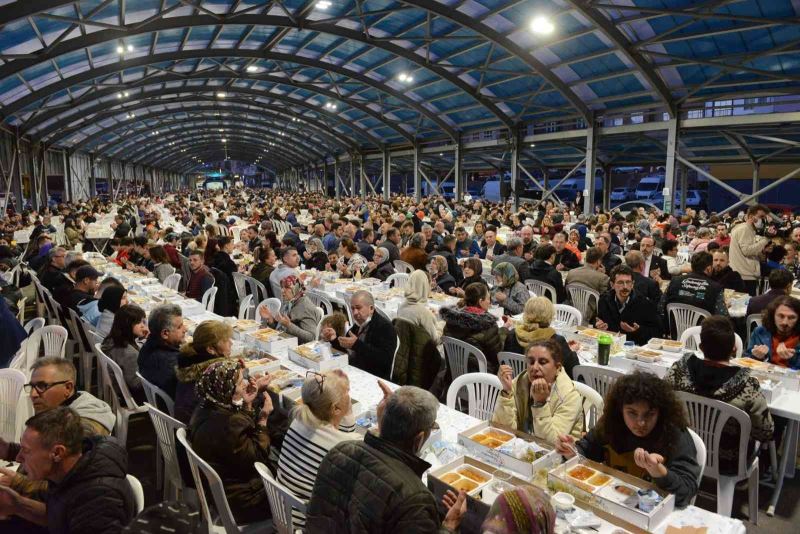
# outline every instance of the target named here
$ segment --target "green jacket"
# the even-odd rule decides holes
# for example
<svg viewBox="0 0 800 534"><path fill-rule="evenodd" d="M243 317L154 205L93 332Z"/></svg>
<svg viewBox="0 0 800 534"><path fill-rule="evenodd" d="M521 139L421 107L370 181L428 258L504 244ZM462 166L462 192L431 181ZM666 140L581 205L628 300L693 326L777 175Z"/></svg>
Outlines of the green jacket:
<svg viewBox="0 0 800 534"><path fill-rule="evenodd" d="M426 329L418 327L403 319L395 319L393 323L397 332L400 342L395 358L392 381L399 385L413 385L429 391L441 366L441 357L437 348Z"/></svg>

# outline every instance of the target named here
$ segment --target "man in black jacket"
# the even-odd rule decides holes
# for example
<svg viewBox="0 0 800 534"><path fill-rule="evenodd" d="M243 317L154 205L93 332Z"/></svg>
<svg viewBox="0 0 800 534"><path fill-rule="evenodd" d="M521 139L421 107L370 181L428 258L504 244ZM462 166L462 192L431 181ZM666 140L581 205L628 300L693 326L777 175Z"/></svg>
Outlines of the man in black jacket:
<svg viewBox="0 0 800 534"><path fill-rule="evenodd" d="M47 253L48 259L48 263L39 271L38 276L42 285L49 290L52 295L55 292L55 288L62 285L72 284L64 275L64 270L66 266L66 250L62 247L53 247Z"/></svg>
<svg viewBox="0 0 800 534"><path fill-rule="evenodd" d="M440 255L446 259L448 266L448 272L458 284L463 280L463 272L456 259L455 251L456 245L456 237L453 235L447 235L442 240L442 244L436 248L434 255Z"/></svg>
<svg viewBox="0 0 800 534"><path fill-rule="evenodd" d="M90 303L91 301L96 300L95 295L98 285L98 281L100 273L89 264L78 269L75 275L75 285L66 297L66 306L82 315L79 306Z"/></svg>
<svg viewBox="0 0 800 534"><path fill-rule="evenodd" d="M131 520L135 514L135 501L132 489L126 477L127 467L127 452L114 441L99 437L84 439L80 416L68 407L60 407L35 415L26 422L27 427L21 438L21 449L17 458L32 480L47 480L49 484L45 503L21 496L9 487L0 485L0 514L18 516L35 524L47 526L49 532L55 534L83 533L108 534L120 532Z"/></svg>
<svg viewBox="0 0 800 534"><path fill-rule="evenodd" d="M768 279L770 287L769 291L759 296L753 297L749 300L747 308L746 315L759 314L775 299L782 296L791 295L792 287L794 280L792 276L788 271L781 269L776 269L771 272Z"/></svg>
<svg viewBox="0 0 800 534"><path fill-rule="evenodd" d="M482 259L494 260L494 258L505 254L507 248L496 240L496 228L492 226L489 226L484 233L484 241L485 245L481 248L480 257Z"/></svg>
<svg viewBox="0 0 800 534"><path fill-rule="evenodd" d="M703 309L711 315L729 315L724 299L724 288L719 284L710 278L713 266L713 256L705 250L694 254L691 259L691 272L685 275L673 278L670 283L659 304L659 315L667 321L666 306L673 303L687 304Z"/></svg>
<svg viewBox="0 0 800 534"><path fill-rule="evenodd" d="M397 337L393 326L389 320L379 313L375 313L373 296L368 291L358 291L353 294L350 304L353 319L355 323L345 335L337 338L333 329L328 327L322 330L322 337L331 343L334 348L348 352L350 358L349 363L369 373L388 380L391 373L392 362L397 344Z"/></svg>
<svg viewBox="0 0 800 534"><path fill-rule="evenodd" d="M661 322L657 313L656 305L634 291L633 271L627 265L619 265L612 270L610 276L612 289L601 295L598 305L597 321L595 325L597 329L624 333L627 340L633 341L638 345L645 345L652 337L660 337L662 333Z"/></svg>
<svg viewBox="0 0 800 534"><path fill-rule="evenodd" d="M580 261L575 253L565 247L568 235L564 232L557 232L553 237L552 244L555 248L556 254L554 260L554 264L557 271L566 271L580 267Z"/></svg>
<svg viewBox="0 0 800 534"><path fill-rule="evenodd" d="M643 256L644 266L642 270L642 275L646 277L652 278L658 282L660 280L671 280L671 275L669 272L666 260L654 254L655 242L652 237L646 236L640 240L640 250Z"/></svg>
<svg viewBox="0 0 800 534"><path fill-rule="evenodd" d="M531 270L531 279L537 280L551 285L556 289L557 303L563 303L566 298L566 293L561 274L554 266L556 251L555 247L551 244L540 245L535 251L534 256L535 257Z"/></svg>
<svg viewBox="0 0 800 534"><path fill-rule="evenodd" d="M613 268L621 263L620 257L618 257L609 250L610 244L610 239L607 234L602 234L596 238L596 247L602 251L603 253L602 263L607 274L611 272Z"/></svg>
<svg viewBox="0 0 800 534"><path fill-rule="evenodd" d="M177 384L175 370L179 353L179 349L185 338L186 331L180 307L174 304L164 304L154 308L150 313L148 321L149 336L139 352L137 361L139 372L145 380L165 391L169 396L174 397Z"/></svg>
<svg viewBox="0 0 800 534"><path fill-rule="evenodd" d="M733 270L729 265L729 260L728 253L722 249L717 249L712 252L713 258L713 266L711 278L726 289L731 289L738 292L746 293L747 291L744 281L739 273ZM788 274L787 270L782 272ZM790 280L793 278L789 275Z"/></svg>
<svg viewBox="0 0 800 534"><path fill-rule="evenodd" d="M633 270L634 289L637 294L645 296L651 302L656 306L659 304L662 294L658 283L654 279L645 277L642 272L644 265L644 260L641 252L633 250L629 252L625 255L625 264Z"/></svg>

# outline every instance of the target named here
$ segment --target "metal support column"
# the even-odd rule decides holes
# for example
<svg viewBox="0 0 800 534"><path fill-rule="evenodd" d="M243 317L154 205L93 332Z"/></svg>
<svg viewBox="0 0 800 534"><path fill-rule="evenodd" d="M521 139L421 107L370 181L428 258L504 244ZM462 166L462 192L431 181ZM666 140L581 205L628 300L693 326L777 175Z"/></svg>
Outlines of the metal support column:
<svg viewBox="0 0 800 534"><path fill-rule="evenodd" d="M514 130L510 132L511 147L510 145L510 153L511 179L510 190L513 197L513 204L515 212L519 207L519 197L520 191L518 191L519 171L519 162L520 136L518 131ZM501 186L503 181L501 176Z"/></svg>
<svg viewBox="0 0 800 534"><path fill-rule="evenodd" d="M760 188L760 163L755 161L754 160L753 164L752 185L752 193L754 194L758 192ZM751 201L751 204L756 204L758 201L758 195Z"/></svg>
<svg viewBox="0 0 800 534"><path fill-rule="evenodd" d="M366 181L367 179L365 168L365 162L363 154L359 154L359 177L360 197L365 200L366 200L368 194Z"/></svg>
<svg viewBox="0 0 800 534"><path fill-rule="evenodd" d="M349 161L350 181L349 197L356 197L356 189L355 168L355 161L354 163L355 155L351 153Z"/></svg>
<svg viewBox="0 0 800 534"><path fill-rule="evenodd" d="M390 199L391 189L391 157L388 149L384 148L382 155L383 181L383 197L386 201Z"/></svg>
<svg viewBox="0 0 800 534"><path fill-rule="evenodd" d="M339 177L338 162L338 157L334 159L334 174L335 194L335 198L339 201L341 194L341 186Z"/></svg>
<svg viewBox="0 0 800 534"><path fill-rule="evenodd" d="M420 149L419 145L415 145L413 149L413 174L414 180L415 196L416 202L420 202L421 198L421 188L422 190L421 176L419 166L419 159Z"/></svg>
<svg viewBox="0 0 800 534"><path fill-rule="evenodd" d="M604 172L603 173L602 201L602 207L603 211L610 211L610 197L612 178L612 165L605 165L603 168Z"/></svg>
<svg viewBox="0 0 800 534"><path fill-rule="evenodd" d="M681 185L680 208L681 212L685 214L686 206L686 199L688 187L688 175L687 171L685 167L679 164L676 169L680 178Z"/></svg>
<svg viewBox="0 0 800 534"><path fill-rule="evenodd" d="M454 151L454 166L455 202L461 202L465 193L465 182L462 169L463 165L463 147L460 133L456 139Z"/></svg>
<svg viewBox="0 0 800 534"><path fill-rule="evenodd" d="M15 140L16 168L12 167L12 172L10 177L12 181L12 188L16 201L16 209L18 213L22 212L24 205L21 165L21 159L22 155L20 149L20 144L19 129L15 128Z"/></svg>
<svg viewBox="0 0 800 534"><path fill-rule="evenodd" d="M63 171L64 187L64 195L66 201L72 201L73 194L72 189L72 184L71 171L69 163L69 156L66 150L62 150Z"/></svg>
<svg viewBox="0 0 800 534"><path fill-rule="evenodd" d="M596 155L596 126L593 115L587 127L586 146L585 170L584 191L583 189L584 198L584 205L583 212L587 217L594 213L595 197L595 185L596 179L595 175Z"/></svg>
<svg viewBox="0 0 800 534"><path fill-rule="evenodd" d="M678 128L677 119L674 118L669 121L667 136L665 175L664 197L663 204L664 212L671 213L674 211L673 202L676 180L675 181L676 169L676 154L678 143Z"/></svg>

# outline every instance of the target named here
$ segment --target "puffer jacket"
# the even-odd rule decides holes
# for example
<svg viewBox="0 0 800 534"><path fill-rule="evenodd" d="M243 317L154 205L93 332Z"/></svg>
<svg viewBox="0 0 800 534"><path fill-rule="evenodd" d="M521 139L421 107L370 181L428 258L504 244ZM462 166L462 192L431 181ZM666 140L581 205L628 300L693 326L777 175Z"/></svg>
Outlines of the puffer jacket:
<svg viewBox="0 0 800 534"><path fill-rule="evenodd" d="M774 424L765 398L761 392L758 380L752 376L749 369L732 366L722 366L710 364L710 360L701 360L693 354L686 354L682 359L673 364L667 373L665 379L674 389L722 401L742 410L750 416L751 424L749 452L753 453L754 441L766 442L773 438ZM720 470L724 474L731 475L737 473L740 426L735 420L728 420L722 432L719 455Z"/></svg>
<svg viewBox="0 0 800 534"><path fill-rule="evenodd" d="M772 347L772 334L762 325L756 328L752 333L746 350L745 355L755 359L761 359L753 356L752 349L758 345L763 345L767 347L768 351L764 360L773 364L787 366L793 369L800 369L800 344L797 345L794 356L787 361L779 361L773 356Z"/></svg>
<svg viewBox="0 0 800 534"><path fill-rule="evenodd" d="M397 385L412 385L427 390L431 388L441 365L441 359L435 343L426 329L403 319L399 318L393 321L394 326L400 340L400 345L395 357L392 379Z"/></svg>
<svg viewBox="0 0 800 534"><path fill-rule="evenodd" d="M482 351L487 360L487 372L494 374L498 369L497 353L501 351L504 344L507 331L498 327L496 318L487 312L479 314L453 307L443 307L440 311L440 316L445 322L443 335L458 339L475 346ZM470 361L469 372L477 372L477 364Z"/></svg>
<svg viewBox="0 0 800 534"><path fill-rule="evenodd" d="M83 456L60 483L50 482L46 500L48 531L54 534L90 534L119 533L131 520L135 514L135 503L132 490L126 478L127 468L127 454L124 448L109 438L96 437L84 439Z"/></svg>
<svg viewBox="0 0 800 534"><path fill-rule="evenodd" d="M448 532L442 529L436 501L433 495L421 481L421 475L430 468L430 464L371 433L366 433L364 441L345 441L331 449L320 465L307 513L306 532L323 532L327 534L362 533L374 533L391 534Z"/></svg>

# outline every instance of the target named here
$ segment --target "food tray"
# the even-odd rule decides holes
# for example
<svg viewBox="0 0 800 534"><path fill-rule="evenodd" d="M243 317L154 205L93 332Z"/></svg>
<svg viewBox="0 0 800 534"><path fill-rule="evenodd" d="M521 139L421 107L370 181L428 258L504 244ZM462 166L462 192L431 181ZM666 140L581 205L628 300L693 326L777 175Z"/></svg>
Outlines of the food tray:
<svg viewBox="0 0 800 534"><path fill-rule="evenodd" d="M258 321L247 319L237 319L231 326L235 331L240 332L246 332L256 330L262 325Z"/></svg>
<svg viewBox="0 0 800 534"><path fill-rule="evenodd" d="M312 369L318 372L339 368L345 368L348 364L348 354L331 348L331 359L323 359L318 350L321 342L311 342L288 349L288 359L308 369Z"/></svg>
<svg viewBox="0 0 800 534"><path fill-rule="evenodd" d="M259 349L281 358L287 358L289 349L297 347L297 338L270 328L265 328L260 330L244 333L245 340L252 343Z"/></svg>
<svg viewBox="0 0 800 534"><path fill-rule="evenodd" d="M478 495L481 489L494 478L491 474L477 467L467 465L463 465L439 476L439 480L443 482L455 490L463 490L470 495L474 496Z"/></svg>
<svg viewBox="0 0 800 534"><path fill-rule="evenodd" d="M557 463L558 459L551 445L528 434L518 431L506 426L484 421L459 433L457 438L457 442L478 458L490 464L510 469L526 478L531 478L537 470ZM514 446L524 445L521 441L527 444L524 458L518 458L513 455ZM479 438L483 436L489 436L489 441Z"/></svg>
<svg viewBox="0 0 800 534"><path fill-rule="evenodd" d="M642 347L638 347L628 351L626 357L630 358L631 355L635 355L637 360L646 363L654 363L662 359L662 354L659 350L654 350Z"/></svg>
<svg viewBox="0 0 800 534"><path fill-rule="evenodd" d="M654 362L646 362L629 358L626 353L612 356L609 361L609 366L623 371L627 373L633 372L637 370L654 374L661 378L665 377L669 369L676 360L667 358L662 358Z"/></svg>
<svg viewBox="0 0 800 534"><path fill-rule="evenodd" d="M682 342L673 340L657 338L653 338L647 343L647 348L653 350L678 353L683 352L684 346Z"/></svg>

